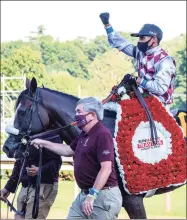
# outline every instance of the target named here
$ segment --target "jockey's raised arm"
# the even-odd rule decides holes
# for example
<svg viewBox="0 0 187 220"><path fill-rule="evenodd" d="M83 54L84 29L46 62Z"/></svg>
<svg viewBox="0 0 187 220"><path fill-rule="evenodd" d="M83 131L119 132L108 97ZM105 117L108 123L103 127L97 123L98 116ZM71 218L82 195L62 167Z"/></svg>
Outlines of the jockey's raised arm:
<svg viewBox="0 0 187 220"><path fill-rule="evenodd" d="M157 26L153 24L144 24L138 33L132 33L131 36L134 37L140 37L136 46L135 46L125 38L115 31L109 22L109 13L101 13L100 17L105 27L108 36L108 40L111 47L115 48L129 56L136 58L136 69L138 73L138 77L136 80L137 84L144 89L155 95L160 99L163 104L172 104L173 100L174 87L176 74L176 66L173 57L169 56L165 50L160 47L160 41L162 40L163 34L162 30ZM134 80L132 80L132 76L129 74L126 78L127 83L130 84L134 83Z"/></svg>
<svg viewBox="0 0 187 220"><path fill-rule="evenodd" d="M125 38L120 35L120 34L115 31L114 30L112 26L109 22L109 13L102 13L101 12L100 17L105 27L107 34L109 43L112 48L116 48L120 51L121 51L130 56L133 57L133 53L135 53L136 47L130 42Z"/></svg>

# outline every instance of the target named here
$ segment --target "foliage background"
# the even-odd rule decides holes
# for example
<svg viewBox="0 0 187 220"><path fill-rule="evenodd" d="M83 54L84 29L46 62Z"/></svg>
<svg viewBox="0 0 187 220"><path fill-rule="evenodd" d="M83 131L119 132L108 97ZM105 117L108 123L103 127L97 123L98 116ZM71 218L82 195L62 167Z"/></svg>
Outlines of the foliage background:
<svg viewBox="0 0 187 220"><path fill-rule="evenodd" d="M90 40L80 37L70 41L60 42L59 40L55 40L52 36L45 34L45 27L40 24L35 32L31 33L27 41L14 41L1 43L1 75L6 76L20 76L24 74L29 78L36 76L39 86L43 85L47 87L72 94L78 96L78 85L81 89L81 97L95 95L99 98L103 98L107 96L113 86L119 82L125 74L129 73L136 74L133 64L133 60L129 57L115 49L110 49L106 36L98 36ZM175 58L177 65L177 77L175 94L181 94L176 97L172 108L186 109L186 34L181 34L181 35L173 39L161 43L162 47L167 50L169 54ZM9 87L18 90L20 87L19 81L9 82ZM124 33L120 33L136 45L136 38L130 37L130 33Z"/></svg>

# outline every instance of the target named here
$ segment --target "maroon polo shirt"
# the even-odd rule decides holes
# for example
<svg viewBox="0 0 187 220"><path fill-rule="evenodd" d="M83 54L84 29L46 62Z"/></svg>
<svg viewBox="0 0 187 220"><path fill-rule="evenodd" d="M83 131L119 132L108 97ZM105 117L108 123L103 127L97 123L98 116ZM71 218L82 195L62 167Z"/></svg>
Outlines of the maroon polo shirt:
<svg viewBox="0 0 187 220"><path fill-rule="evenodd" d="M74 158L74 170L75 178L79 187L82 189L88 189L92 187L101 168L100 163L106 161L112 161L112 171L104 187L110 187L118 185L116 174L114 166L114 148L113 139L111 134L109 130L100 122L92 127L88 133L83 132L77 137L74 140L70 145L71 149L75 151Z"/></svg>

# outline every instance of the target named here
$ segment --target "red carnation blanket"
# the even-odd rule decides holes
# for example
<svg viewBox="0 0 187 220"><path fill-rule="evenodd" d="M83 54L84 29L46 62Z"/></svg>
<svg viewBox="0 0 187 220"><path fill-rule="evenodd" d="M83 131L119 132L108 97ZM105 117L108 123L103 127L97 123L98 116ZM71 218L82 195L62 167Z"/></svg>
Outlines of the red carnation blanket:
<svg viewBox="0 0 187 220"><path fill-rule="evenodd" d="M117 103L112 102L105 104L105 109L111 110L115 110L117 113L114 142L116 154L116 159L125 190L131 194L137 194L154 191L159 188L167 187L173 185L183 185L186 181L186 143L184 139L184 135L182 130L173 117L166 110L159 100L155 96L151 96L144 98L153 118L157 129L158 137L158 143L155 147L151 140L150 129L146 114L136 97L129 99L125 99Z"/></svg>

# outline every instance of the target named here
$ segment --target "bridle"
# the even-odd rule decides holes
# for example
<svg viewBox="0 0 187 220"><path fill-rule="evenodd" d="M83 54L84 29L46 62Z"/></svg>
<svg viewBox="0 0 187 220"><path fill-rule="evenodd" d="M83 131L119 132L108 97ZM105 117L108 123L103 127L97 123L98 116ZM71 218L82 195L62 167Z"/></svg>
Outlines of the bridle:
<svg viewBox="0 0 187 220"><path fill-rule="evenodd" d="M36 107L38 116L43 128L44 129L45 129L44 125L42 121L40 113L38 109L37 101L38 95L38 91L36 91L36 99L32 98L33 101L31 105L30 109L27 113L25 117L26 117L26 119L22 121L20 130L22 131L23 125L24 122L25 124L25 120L29 120L29 125L27 131L23 133L24 132L21 133L22 139L21 138L21 143L26 146L26 149L24 153L24 157L23 162L20 173L17 185L12 202L11 204L8 200L6 200L7 204L8 205L9 205L11 209L9 210L12 211L12 209L15 213L24 216L25 214L26 204L28 197L29 190L31 186L31 184L30 180L27 189L27 193L26 198L21 211L17 211L14 207L13 205L18 187L20 183L22 175L26 160L29 155L29 147L32 128L32 118L34 110L34 107ZM36 219L38 215L39 207L40 183L41 181L42 157L42 150L40 147L39 152L39 167L37 175L35 190L35 194L33 206L32 215L33 218ZM26 97L31 97L27 95L23 95Z"/></svg>
<svg viewBox="0 0 187 220"><path fill-rule="evenodd" d="M23 216L25 215L26 205L27 200L28 198L29 190L31 185L30 180L27 189L27 193L26 198L21 211L16 210L13 205L18 187L20 183L22 175L26 160L29 155L29 146L31 141L36 138L41 138L47 135L52 134L54 134L48 139L52 139L56 137L56 133L60 131L76 125L76 122L73 122L70 124L59 128L53 129L46 131L46 128L42 120L42 119L38 106L39 104L43 106L45 109L45 107L42 101L42 100L37 99L39 98L39 91L37 88L35 98L32 97L26 94L25 93L24 97L32 101L32 103L30 109L27 113L26 116L26 120L30 119L28 128L26 132L22 132L23 123L25 123L25 120L22 121L21 126L21 134L20 132L21 138L21 143L26 146L26 149L24 153L24 157L18 181L14 195L12 202L11 204L8 200L9 199L5 199L5 201L10 208L10 211L14 211L17 214ZM39 210L39 204L40 186L41 180L42 160L42 148L39 148L39 165L36 182L35 189L35 194L32 212L32 218L35 219L37 218ZM35 107L37 113L44 132L39 133L34 135L31 135L32 127L33 123L32 122L32 118L34 110ZM28 117L29 115L30 113L30 117Z"/></svg>

